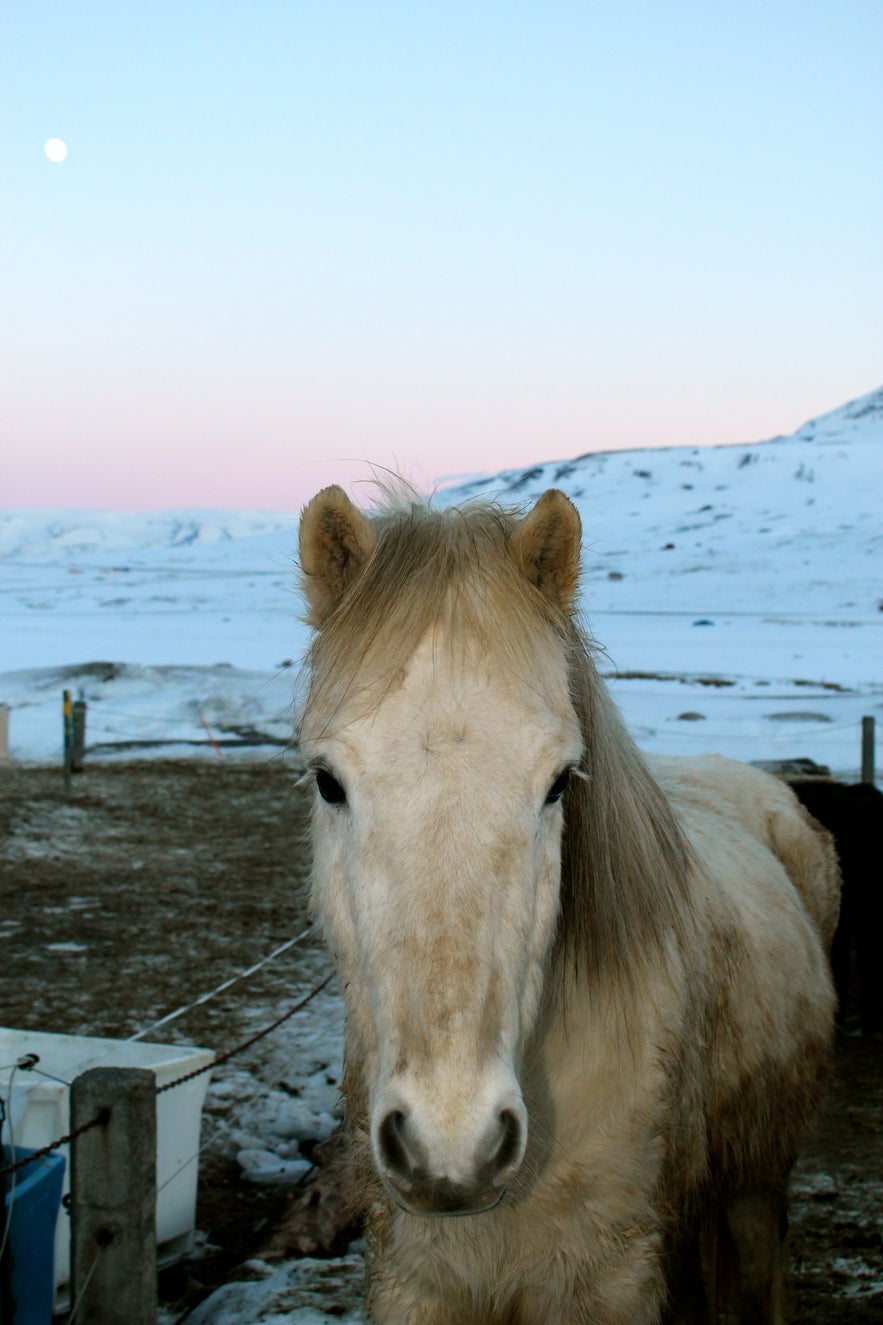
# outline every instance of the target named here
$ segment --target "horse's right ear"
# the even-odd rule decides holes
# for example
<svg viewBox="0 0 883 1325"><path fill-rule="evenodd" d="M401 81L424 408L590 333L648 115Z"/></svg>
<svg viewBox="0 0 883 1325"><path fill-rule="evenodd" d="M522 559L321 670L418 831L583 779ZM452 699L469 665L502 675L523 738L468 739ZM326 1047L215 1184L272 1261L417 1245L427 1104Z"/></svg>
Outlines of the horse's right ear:
<svg viewBox="0 0 883 1325"><path fill-rule="evenodd" d="M344 595L359 575L373 552L376 542L376 535L368 518L356 508L340 486L332 485L321 490L308 504L302 512L299 531L299 555L304 592L309 606L308 622L316 629L320 629L336 609Z"/></svg>
<svg viewBox="0 0 883 1325"><path fill-rule="evenodd" d="M576 599L580 569L581 523L577 509L564 493L556 489L550 489L541 495L533 507L513 529L510 546L517 562L530 582L558 607L567 612L572 611Z"/></svg>

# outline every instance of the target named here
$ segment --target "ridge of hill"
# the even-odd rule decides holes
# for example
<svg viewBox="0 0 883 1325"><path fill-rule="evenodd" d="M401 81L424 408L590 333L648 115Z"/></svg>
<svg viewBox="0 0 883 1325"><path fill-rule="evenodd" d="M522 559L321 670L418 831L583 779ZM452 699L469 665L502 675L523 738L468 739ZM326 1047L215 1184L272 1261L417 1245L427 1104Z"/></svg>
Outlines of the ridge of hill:
<svg viewBox="0 0 883 1325"><path fill-rule="evenodd" d="M623 541L642 554L654 551L656 542L676 544L670 551L701 553L720 544L721 524L734 517L742 548L749 539L763 560L795 531L838 540L848 524L860 541L871 529L879 508L879 477L883 455L883 387L807 422L789 436L741 444L589 452L574 458L541 463L444 487L437 498L445 504L485 496L522 503L551 485L561 487L582 509L589 554L620 556ZM20 509L0 511L0 559L51 558L67 561L113 553L167 550L184 559L211 552L215 560L226 563L236 556L235 545L248 541L259 557L262 540L268 548L285 539L293 547L296 519L292 513L192 509L129 513L108 510ZM686 557L684 568L692 572L695 558Z"/></svg>

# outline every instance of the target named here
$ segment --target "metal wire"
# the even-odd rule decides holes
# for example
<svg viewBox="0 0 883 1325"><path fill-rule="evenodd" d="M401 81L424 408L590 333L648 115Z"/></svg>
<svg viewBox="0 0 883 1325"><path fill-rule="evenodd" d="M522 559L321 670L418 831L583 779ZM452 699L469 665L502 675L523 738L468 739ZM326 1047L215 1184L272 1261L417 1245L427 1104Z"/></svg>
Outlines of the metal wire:
<svg viewBox="0 0 883 1325"><path fill-rule="evenodd" d="M72 1325L89 1285L98 1263L99 1258L104 1247L99 1245L94 1261L78 1294L76 1301L73 1306L68 1319L68 1325Z"/></svg>
<svg viewBox="0 0 883 1325"><path fill-rule="evenodd" d="M15 1158L15 1152L14 1129L12 1113L12 1098L13 1084L18 1063L12 1069L10 1077L7 1102L0 1101L3 1105L3 1120L8 1121L10 1153L13 1162ZM16 1171L13 1166L12 1173L12 1180L8 1200L8 1210L2 1240L0 1244L0 1263L2 1263L11 1227L15 1197L16 1179Z"/></svg>

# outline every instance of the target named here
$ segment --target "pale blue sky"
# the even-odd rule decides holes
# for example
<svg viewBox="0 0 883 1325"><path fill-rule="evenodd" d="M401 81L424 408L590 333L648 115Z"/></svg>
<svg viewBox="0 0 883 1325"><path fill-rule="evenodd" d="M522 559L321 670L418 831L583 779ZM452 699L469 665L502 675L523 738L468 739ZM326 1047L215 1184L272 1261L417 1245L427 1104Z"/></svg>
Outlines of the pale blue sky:
<svg viewBox="0 0 883 1325"><path fill-rule="evenodd" d="M296 507L322 482L351 479L364 459L399 467L425 484L441 473L496 469L608 447L752 440L786 430L883 382L883 12L878 1L826 3L393 4L228 2L70 3L6 0L3 9L0 138L2 157L3 505ZM68 160L52 165L42 147L54 135L68 143Z"/></svg>

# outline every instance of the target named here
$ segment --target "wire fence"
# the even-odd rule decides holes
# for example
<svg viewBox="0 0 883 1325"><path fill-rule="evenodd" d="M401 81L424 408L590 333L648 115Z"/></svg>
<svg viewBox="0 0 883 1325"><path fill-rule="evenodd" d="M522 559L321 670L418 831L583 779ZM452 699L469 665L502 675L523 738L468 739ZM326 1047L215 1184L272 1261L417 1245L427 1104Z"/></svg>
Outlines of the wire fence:
<svg viewBox="0 0 883 1325"><path fill-rule="evenodd" d="M680 726L675 733L667 726L666 735L678 739L696 740L708 743L709 739L744 742L759 745L768 743L781 744L793 744L801 740L794 729L799 726L805 740L810 739L814 744L845 732L861 733L861 719L855 719L838 723L821 720L783 720L782 725L790 730L734 730L747 726L744 718L733 718L730 726L722 726L720 718L712 720L704 718L701 722L696 720L680 719Z"/></svg>
<svg viewBox="0 0 883 1325"><path fill-rule="evenodd" d="M158 1096L185 1084L225 1064L269 1035L309 1005L332 981L336 973L332 971L310 989L308 993L265 1027L198 1068L158 1087L155 1092ZM63 1147L93 1128L107 1125L110 1111L102 1110L90 1120L55 1140L0 1168L0 1181ZM282 945L260 962L229 980L187 1006L160 1020L156 1026L183 1015L273 960L311 932L306 931L302 934ZM12 1089L16 1071L33 1071L68 1087L71 1083L38 1068L39 1056L27 1053L0 1071L11 1070L8 1093L9 1099L5 1112L11 1125L11 1111ZM188 1159L183 1167L193 1161Z"/></svg>
<svg viewBox="0 0 883 1325"><path fill-rule="evenodd" d="M81 1125L45 1145L17 1158L12 1109L14 1083L17 1073L32 1073L69 1088L74 1083L40 1067L40 1056L34 1052L27 1052L9 1063L0 1065L0 1073L10 1073L6 1100L0 1094L0 1126L8 1124L10 1162L0 1169L0 1195L5 1195L6 1214L0 1245L0 1262L3 1257L12 1226L17 1181L20 1171L58 1151L93 1129L107 1126L111 1120L111 1108L103 1108ZM210 1072L244 1053L302 1011L329 986L336 976L331 970L290 1007L259 1030L199 1067L157 1087L155 1093L157 1098ZM313 929L309 929L280 945L262 959L203 994L189 1004L173 1011L130 1039L129 1043L197 1008L277 959L311 934ZM98 1239L92 1264L78 1288L76 1299L71 1304L68 1322L73 1325L104 1251L114 1238L111 1230L101 1229L104 1238ZM156 1189L156 1197L220 1139L216 1135L199 1146L195 1153L179 1163ZM311 1168L299 1181L300 1186L315 1169ZM70 1210L70 1197L64 1197L64 1205ZM179 1320L184 1320L190 1313L189 1308Z"/></svg>
<svg viewBox="0 0 883 1325"><path fill-rule="evenodd" d="M242 971L222 982L213 989L201 995L189 1004L181 1007L165 1015L129 1037L128 1043L135 1042L143 1039L148 1035L193 1011L194 1009L207 1003L239 982L249 978L262 968L276 960L286 952L312 935L314 929L308 928L293 938L284 942L266 956Z"/></svg>
<svg viewBox="0 0 883 1325"><path fill-rule="evenodd" d="M111 1109L100 1109L82 1124L23 1154L16 1142L12 1108L17 1074L30 1073L70 1089L73 1083L40 1066L40 1055L29 1051L0 1067L0 1073L9 1073L7 1100L0 1094L0 1125L7 1123L9 1163L0 1154L0 1192L4 1197L6 1214L0 1239L0 1258L4 1253L13 1220L17 1179L22 1171L68 1146L91 1130L107 1126L111 1120ZM302 1011L329 986L335 973L329 972L292 1005L262 1028L195 1069L155 1087L156 1097L184 1086L244 1053ZM141 1040L221 995L240 982L248 979L313 934L311 927L283 943L258 961L229 977L185 1006L175 1009L130 1036L130 1042ZM113 704L106 712L123 720L130 729L140 725L142 732L168 733L169 718L159 714L137 713ZM156 1194L176 1180L218 1138L212 1138L165 1177ZM74 1321L104 1248L98 1246L92 1265L73 1305L69 1320ZM189 706L200 723L210 744L220 753L202 703L191 701ZM267 744L279 744L279 737L270 735Z"/></svg>

